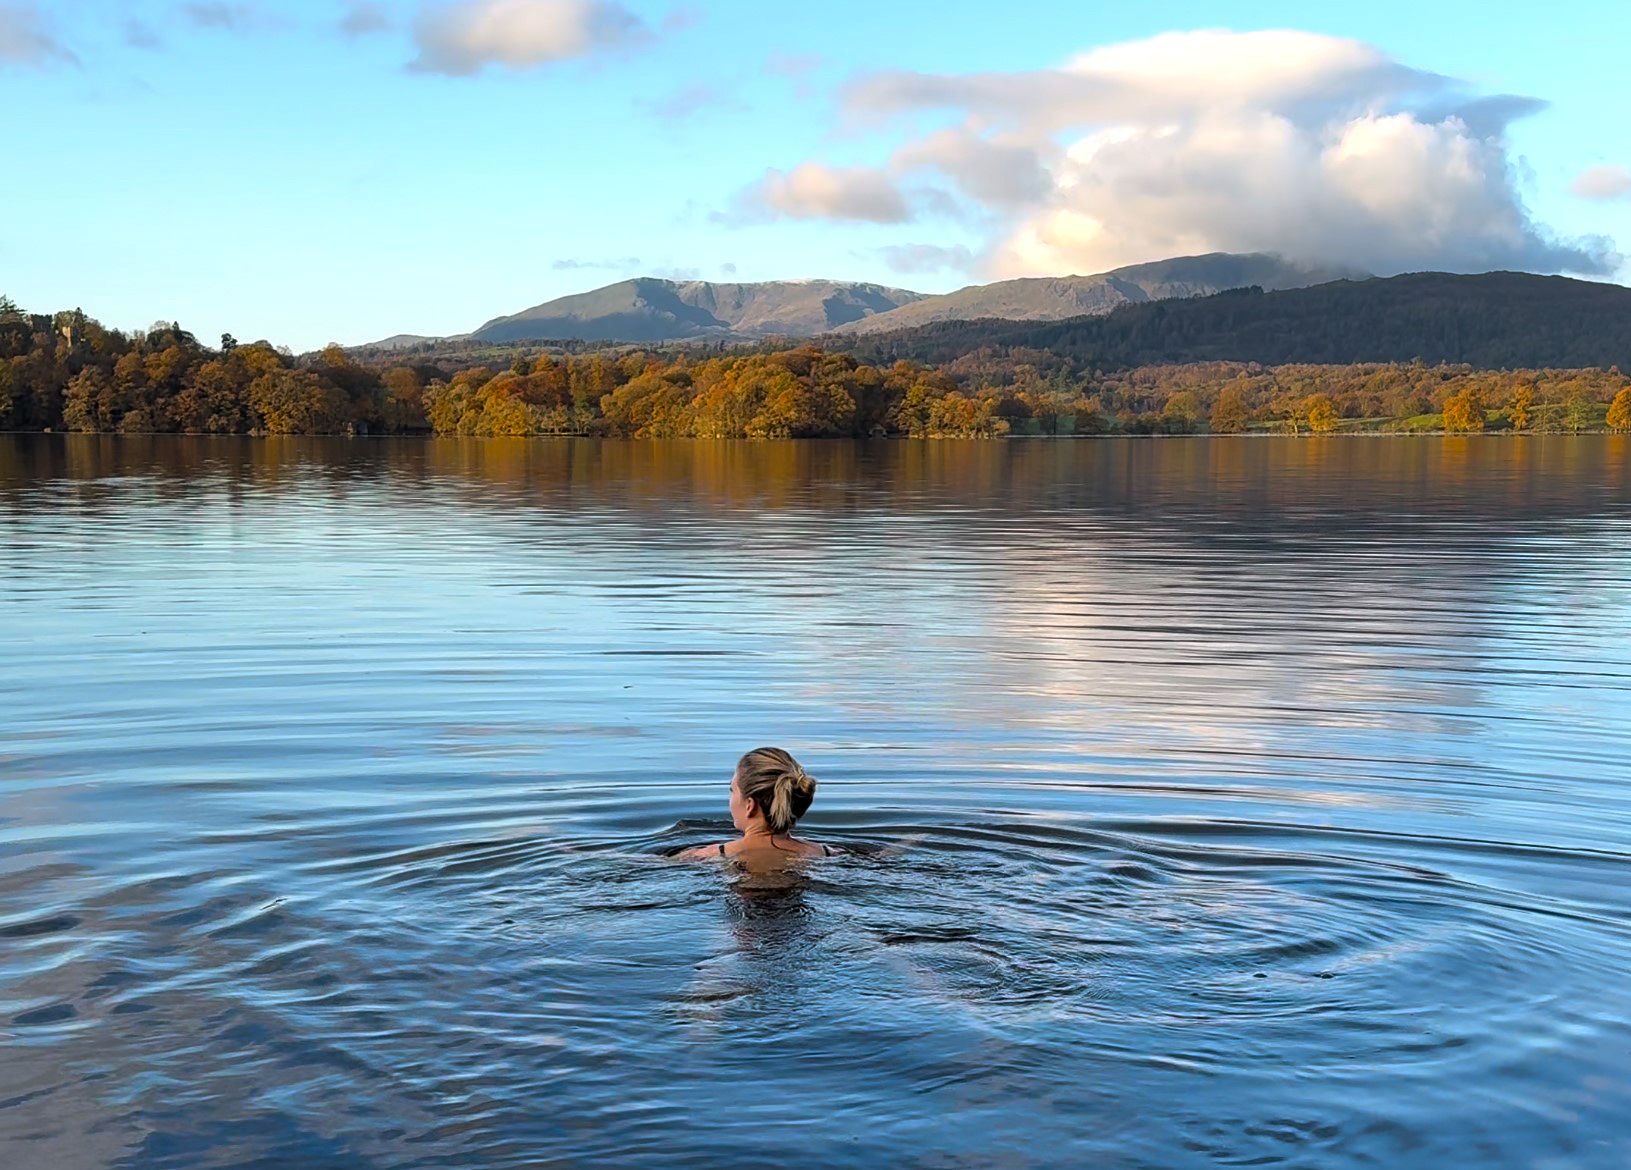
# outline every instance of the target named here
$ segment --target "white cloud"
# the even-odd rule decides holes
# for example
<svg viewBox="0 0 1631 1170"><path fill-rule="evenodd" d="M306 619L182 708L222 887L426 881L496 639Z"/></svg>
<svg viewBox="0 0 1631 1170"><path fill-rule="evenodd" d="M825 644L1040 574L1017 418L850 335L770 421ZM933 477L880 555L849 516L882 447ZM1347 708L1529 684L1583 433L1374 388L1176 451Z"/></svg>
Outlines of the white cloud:
<svg viewBox="0 0 1631 1170"><path fill-rule="evenodd" d="M899 224L912 217L905 197L888 174L872 168L841 168L807 162L787 172L772 170L742 197L735 220L747 220L782 217L796 219L827 219Z"/></svg>
<svg viewBox="0 0 1631 1170"><path fill-rule="evenodd" d="M1601 201L1620 199L1631 197L1631 170L1623 166L1599 165L1587 169L1578 176L1570 188L1573 193L1582 198Z"/></svg>
<svg viewBox="0 0 1631 1170"><path fill-rule="evenodd" d="M37 5L30 3L0 4L0 68L10 65L26 67L42 67L54 64L78 64L77 58L50 30Z"/></svg>
<svg viewBox="0 0 1631 1170"><path fill-rule="evenodd" d="M647 40L652 34L640 17L614 0L465 0L437 5L423 14L414 31L420 54L411 67L416 71L468 77L493 64L519 71L628 46Z"/></svg>
<svg viewBox="0 0 1631 1170"><path fill-rule="evenodd" d="M872 172L893 183L901 174L932 175L986 215L988 264L999 277L1099 271L1128 263L1209 251L1277 251L1297 259L1389 272L1431 267L1463 271L1507 267L1603 273L1618 264L1605 240L1558 241L1532 219L1523 203L1504 136L1507 123L1545 107L1532 97L1469 94L1455 79L1405 66L1362 42L1297 31L1235 32L1202 29L1084 51L1056 68L1024 73L946 75L894 72L863 77L846 86L842 107L852 127L920 126L938 114L952 121L895 147L888 171ZM823 216L824 200L796 201L801 218ZM934 206L920 195L912 206Z"/></svg>

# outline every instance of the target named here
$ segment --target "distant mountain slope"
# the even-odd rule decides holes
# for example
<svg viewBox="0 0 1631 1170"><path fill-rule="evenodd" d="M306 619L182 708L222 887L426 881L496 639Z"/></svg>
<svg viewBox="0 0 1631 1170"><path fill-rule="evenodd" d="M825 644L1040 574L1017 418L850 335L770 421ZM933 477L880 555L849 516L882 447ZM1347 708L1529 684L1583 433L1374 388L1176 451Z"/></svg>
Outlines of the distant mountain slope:
<svg viewBox="0 0 1631 1170"><path fill-rule="evenodd" d="M400 334L354 348L370 350L393 351L409 349L430 343L452 339L425 335L407 334Z"/></svg>
<svg viewBox="0 0 1631 1170"><path fill-rule="evenodd" d="M840 333L875 333L920 326L939 321L995 318L1017 320L1054 320L1107 313L1120 306L1172 298L1203 296L1234 288L1255 286L1270 290L1297 288L1344 278L1365 278L1369 273L1301 264L1274 255L1215 253L1130 266L1097 275L1024 278L965 288L952 293L928 298L838 328Z"/></svg>
<svg viewBox="0 0 1631 1170"><path fill-rule="evenodd" d="M745 283L678 282L653 278L636 278L541 304L517 314L487 322L468 336L477 341L564 340L654 342L711 336L760 337L782 334L799 337L812 336L922 298L922 294L868 283L819 280Z"/></svg>
<svg viewBox="0 0 1631 1170"><path fill-rule="evenodd" d="M946 321L897 332L838 338L866 361L883 362L904 358L939 364L982 350L1036 349L1052 352L1086 368L1111 369L1163 363L1226 360L1269 364L1387 362L1465 363L1485 368L1612 367L1631 370L1631 289L1620 285L1499 271L1480 275L1421 273L1271 292L1240 290L1201 298L1122 306L1108 315L1058 321Z"/></svg>

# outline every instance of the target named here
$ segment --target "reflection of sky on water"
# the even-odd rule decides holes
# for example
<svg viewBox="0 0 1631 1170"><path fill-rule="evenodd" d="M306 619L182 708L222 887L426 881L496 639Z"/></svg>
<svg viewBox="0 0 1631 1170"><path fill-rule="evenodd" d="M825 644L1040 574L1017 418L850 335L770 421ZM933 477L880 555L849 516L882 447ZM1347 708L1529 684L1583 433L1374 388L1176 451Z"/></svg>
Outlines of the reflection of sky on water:
<svg viewBox="0 0 1631 1170"><path fill-rule="evenodd" d="M1254 778L1307 778L1290 799L1341 804L1454 799L1442 773L1501 787L1520 769L1574 781L1606 760L1588 741L1618 749L1627 711L1621 688L1583 704L1582 678L1627 672L1626 454L1623 439L1445 444L1412 441L1026 444L351 444L336 464L324 444L120 443L75 438L59 448L58 477L27 489L75 509L42 511L10 492L16 555L71 537L71 552L0 587L31 606L34 645L119 655L135 677L168 677L203 698L217 688L274 709L317 679L367 687L346 713L430 734L432 749L460 757L523 757L551 740L685 769L717 769L718 740L798 736L844 769L907 753L948 785L1073 768L1080 781L1198 782L1250 794ZM172 700L116 679L98 679L122 751L141 750L141 724ZM496 688L549 703L474 736L459 716L463 695L487 716ZM319 711L292 729L270 717L265 728L321 758L327 728ZM727 728L692 718L701 697L731 711ZM302 677L282 677L276 660L298 651ZM239 738L253 711L237 710L223 732ZM241 604L211 613L221 590L237 591ZM1569 744L1551 730L1562 718L1580 738Z"/></svg>

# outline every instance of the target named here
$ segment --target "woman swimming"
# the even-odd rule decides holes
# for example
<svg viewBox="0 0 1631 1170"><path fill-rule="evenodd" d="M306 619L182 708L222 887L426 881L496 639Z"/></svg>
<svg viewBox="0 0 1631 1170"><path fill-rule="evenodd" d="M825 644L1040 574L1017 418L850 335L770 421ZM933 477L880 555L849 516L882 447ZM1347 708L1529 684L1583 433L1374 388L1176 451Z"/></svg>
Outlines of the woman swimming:
<svg viewBox="0 0 1631 1170"><path fill-rule="evenodd" d="M779 864L789 859L831 856L835 851L829 846L795 839L790 835L798 820L808 811L815 794L816 782L789 753L780 748L764 747L748 752L739 760L732 780L729 805L734 826L743 834L739 840L685 850L676 856L684 860L703 860L720 857L737 859L748 865Z"/></svg>

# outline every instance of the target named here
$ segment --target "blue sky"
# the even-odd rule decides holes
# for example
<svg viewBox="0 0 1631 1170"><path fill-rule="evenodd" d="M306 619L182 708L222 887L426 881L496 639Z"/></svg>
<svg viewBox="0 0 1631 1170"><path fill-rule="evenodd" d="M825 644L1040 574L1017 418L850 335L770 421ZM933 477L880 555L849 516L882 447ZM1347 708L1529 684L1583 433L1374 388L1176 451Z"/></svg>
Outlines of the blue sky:
<svg viewBox="0 0 1631 1170"><path fill-rule="evenodd" d="M638 0L473 0L457 3L0 1L0 99L11 113L7 172L0 182L0 291L37 312L77 306L121 328L174 318L203 336L263 337L300 349L403 332L454 333L552 297L640 273L746 280L814 276L866 279L934 292L997 276L1091 270L1183 251L1284 245L1298 255L1385 271L1416 267L1572 269L1624 281L1631 235L1631 135L1625 130L1631 9L1607 2L1541 8L1467 3L1002 3L651 4ZM1539 99L1483 125L1480 100L1499 94ZM1165 36L1217 30L1299 30L1302 39Z"/></svg>

